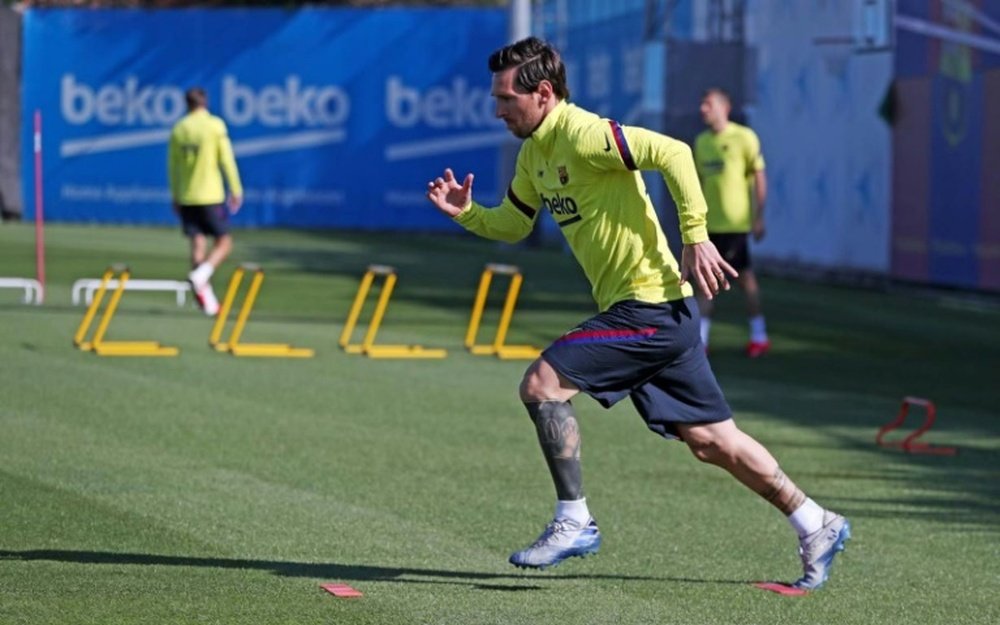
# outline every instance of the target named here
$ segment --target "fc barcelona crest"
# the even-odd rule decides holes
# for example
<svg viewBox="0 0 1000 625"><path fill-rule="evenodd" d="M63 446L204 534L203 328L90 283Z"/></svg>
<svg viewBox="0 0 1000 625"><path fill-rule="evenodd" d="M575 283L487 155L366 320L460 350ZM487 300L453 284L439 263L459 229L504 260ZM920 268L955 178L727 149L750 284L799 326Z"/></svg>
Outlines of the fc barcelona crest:
<svg viewBox="0 0 1000 625"><path fill-rule="evenodd" d="M565 166L558 166L557 169L559 179L561 184L564 185L568 184L569 180L569 176L567 170Z"/></svg>

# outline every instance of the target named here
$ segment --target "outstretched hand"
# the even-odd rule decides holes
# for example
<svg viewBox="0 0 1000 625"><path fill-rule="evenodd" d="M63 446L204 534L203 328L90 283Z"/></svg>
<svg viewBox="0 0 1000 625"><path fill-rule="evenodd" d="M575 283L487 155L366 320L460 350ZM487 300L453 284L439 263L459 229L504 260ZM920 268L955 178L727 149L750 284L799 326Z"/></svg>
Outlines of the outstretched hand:
<svg viewBox="0 0 1000 625"><path fill-rule="evenodd" d="M444 171L443 175L428 183L428 188L426 196L441 212L450 217L455 217L471 204L472 198L472 185L474 177L471 173L467 174L463 182L459 184L452 170L449 168Z"/></svg>
<svg viewBox="0 0 1000 625"><path fill-rule="evenodd" d="M682 250L681 263L681 285L690 280L694 280L697 287L706 298L710 300L721 290L730 290L730 284L727 276L734 278L738 277L738 272L722 258L712 241L705 241L700 243L685 245Z"/></svg>

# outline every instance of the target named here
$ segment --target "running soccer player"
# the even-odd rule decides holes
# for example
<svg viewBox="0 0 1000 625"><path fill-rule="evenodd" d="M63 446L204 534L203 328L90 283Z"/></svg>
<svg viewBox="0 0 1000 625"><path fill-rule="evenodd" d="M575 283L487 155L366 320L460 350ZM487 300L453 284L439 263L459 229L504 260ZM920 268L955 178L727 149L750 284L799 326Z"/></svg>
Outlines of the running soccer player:
<svg viewBox="0 0 1000 625"><path fill-rule="evenodd" d="M707 225L709 237L722 256L740 275L735 279L745 295L751 337L746 347L747 357L756 358L768 352L771 346L761 305L758 281L753 270L748 244L748 234L752 232L755 241L760 241L765 235L764 208L766 197L765 163L760 149L760 142L753 130L729 120L731 105L728 95L719 88L706 90L700 105L701 114L708 128L695 138L694 157L708 208ZM701 318L701 335L703 343L708 347L713 303L709 298L698 296Z"/></svg>
<svg viewBox="0 0 1000 625"><path fill-rule="evenodd" d="M569 104L564 63L553 48L533 36L495 51L489 59L496 113L514 135L523 139L513 179L500 206L490 209L472 201L473 174L459 181L450 169L428 183L427 198L443 213L467 229L486 238L515 242L530 233L543 209L556 221L591 283L600 312L555 341L528 367L520 386L520 396L534 424L557 494L554 517L536 541L509 557L514 566L544 569L571 557L596 553L602 538L584 495L580 459L581 437L571 400L581 389L606 407L629 396L650 430L664 437L681 439L699 460L720 466L784 513L799 536L804 575L794 584L803 589L817 588L825 581L834 558L851 534L847 519L814 503L782 472L772 454L737 427L708 362L699 335L698 311L690 282L695 281L709 299L737 275L708 240L705 224L706 208L688 145L643 128L625 127ZM680 267L671 253L638 171L660 170L678 206L683 243Z"/></svg>

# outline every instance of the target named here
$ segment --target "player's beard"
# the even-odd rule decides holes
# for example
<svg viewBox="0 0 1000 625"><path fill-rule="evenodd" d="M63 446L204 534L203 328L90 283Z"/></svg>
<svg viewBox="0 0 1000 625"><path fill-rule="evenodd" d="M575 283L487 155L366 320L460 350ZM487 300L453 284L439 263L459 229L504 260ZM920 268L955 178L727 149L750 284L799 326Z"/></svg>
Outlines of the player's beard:
<svg viewBox="0 0 1000 625"><path fill-rule="evenodd" d="M508 130L516 137L523 140L530 138L531 136L541 123L542 119L534 120L523 118L517 121L511 120L506 122Z"/></svg>
<svg viewBox="0 0 1000 625"><path fill-rule="evenodd" d="M527 130L524 125L511 122L507 122L507 127L510 133L521 140L526 139L531 136L532 130Z"/></svg>

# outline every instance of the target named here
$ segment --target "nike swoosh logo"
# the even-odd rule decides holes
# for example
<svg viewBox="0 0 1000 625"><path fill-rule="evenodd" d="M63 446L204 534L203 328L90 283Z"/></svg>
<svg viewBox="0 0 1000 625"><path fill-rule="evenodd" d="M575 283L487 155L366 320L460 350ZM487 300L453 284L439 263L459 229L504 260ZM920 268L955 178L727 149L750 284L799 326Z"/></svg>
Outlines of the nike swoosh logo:
<svg viewBox="0 0 1000 625"><path fill-rule="evenodd" d="M605 139L606 145L603 151L607 152L611 151L611 146L609 138L605 135Z"/></svg>

